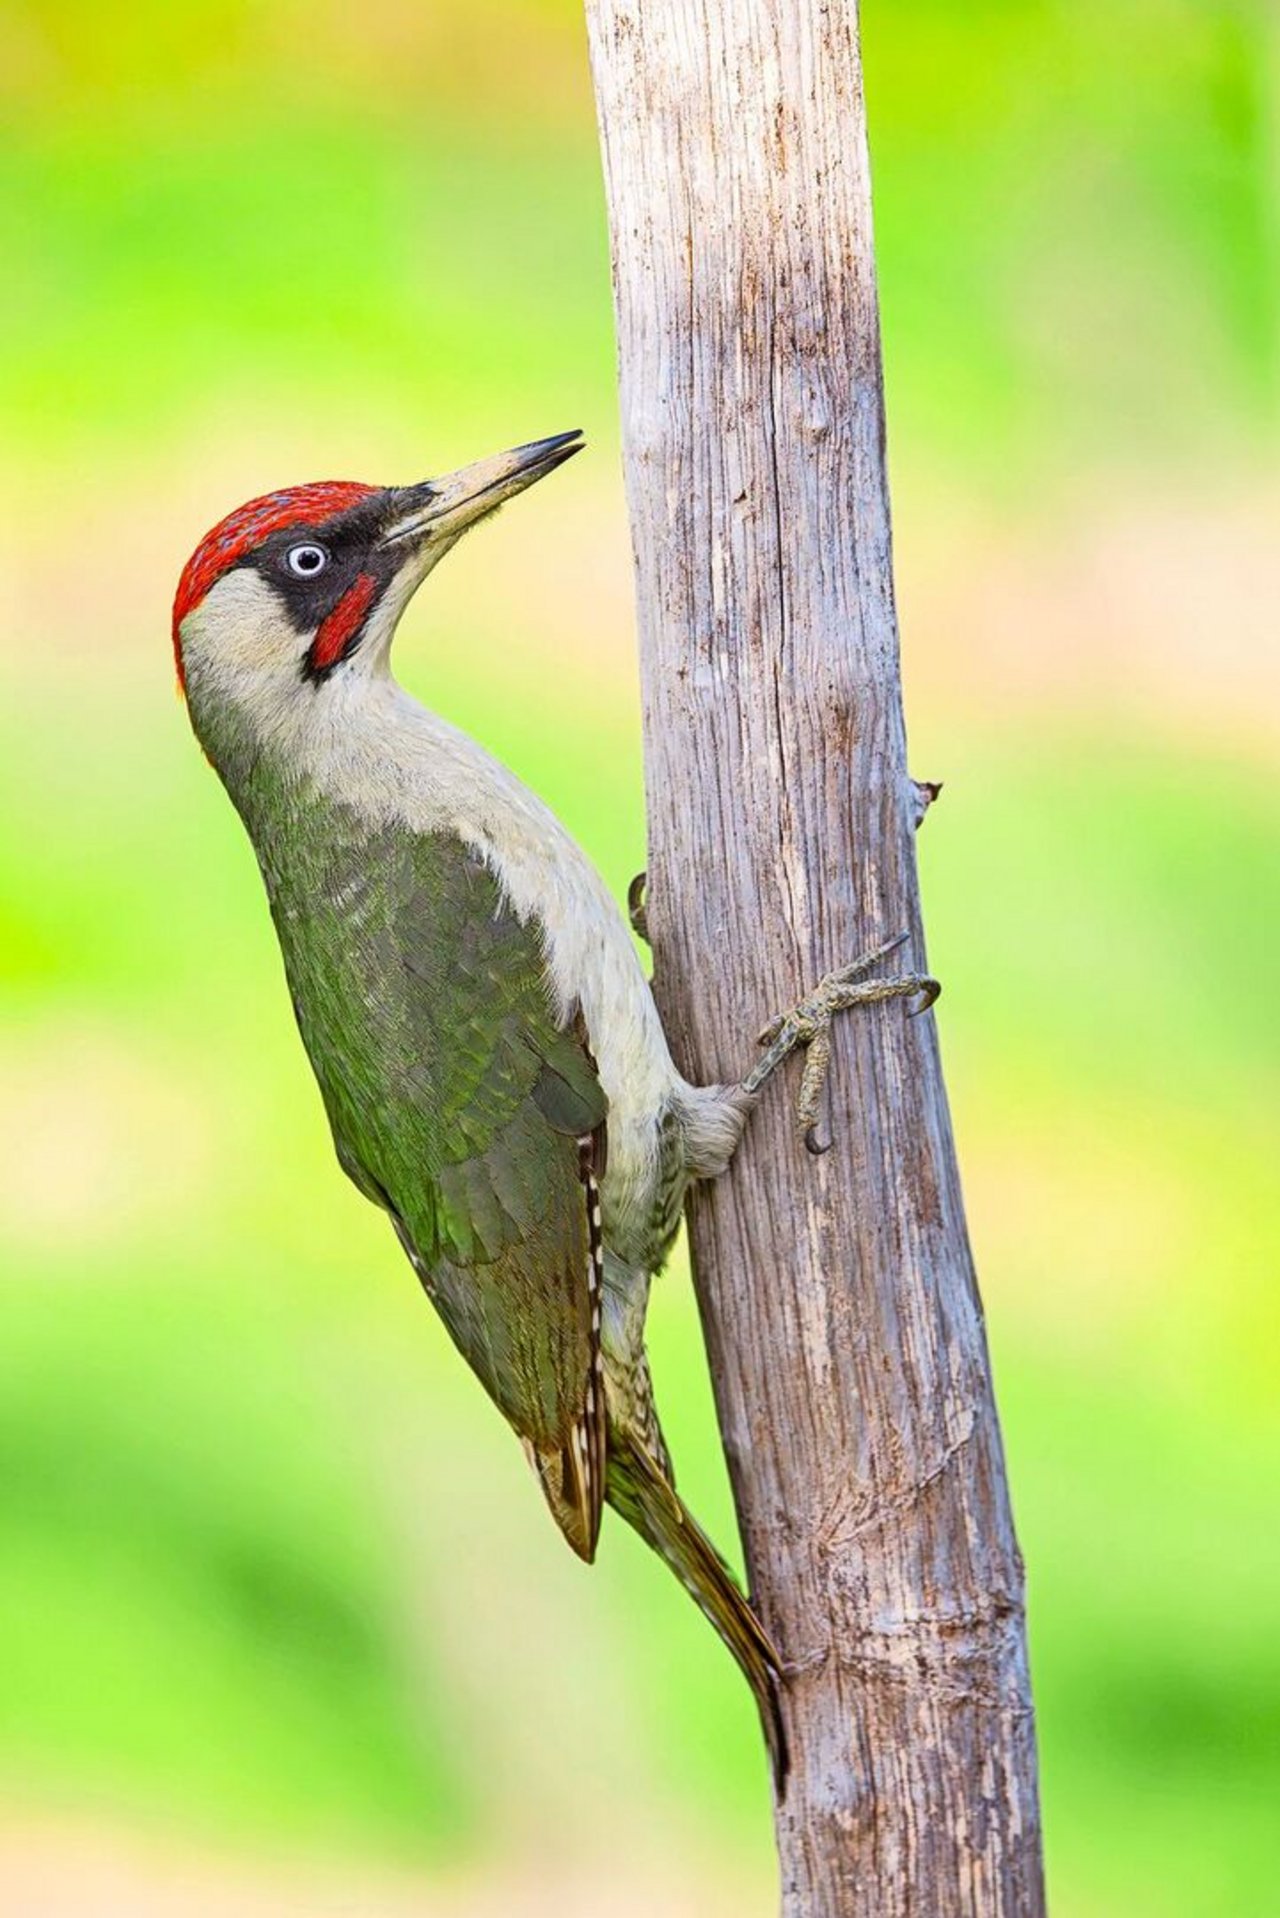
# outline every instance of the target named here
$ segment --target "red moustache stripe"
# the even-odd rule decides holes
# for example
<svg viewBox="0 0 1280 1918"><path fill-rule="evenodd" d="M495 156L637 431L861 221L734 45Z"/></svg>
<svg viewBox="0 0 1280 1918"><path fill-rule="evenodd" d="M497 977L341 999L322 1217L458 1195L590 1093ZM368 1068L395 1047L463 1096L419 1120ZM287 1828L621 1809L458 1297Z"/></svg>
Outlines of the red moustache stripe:
<svg viewBox="0 0 1280 1918"><path fill-rule="evenodd" d="M319 627L308 657L309 670L314 676L322 674L341 661L358 636L377 590L377 582L373 574L361 573Z"/></svg>

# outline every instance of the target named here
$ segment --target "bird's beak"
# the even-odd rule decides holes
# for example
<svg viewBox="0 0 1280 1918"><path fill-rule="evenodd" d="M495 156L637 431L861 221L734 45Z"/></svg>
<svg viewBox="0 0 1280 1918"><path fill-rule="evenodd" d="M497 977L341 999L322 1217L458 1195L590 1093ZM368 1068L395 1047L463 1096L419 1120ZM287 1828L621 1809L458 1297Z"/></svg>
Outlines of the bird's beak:
<svg viewBox="0 0 1280 1918"><path fill-rule="evenodd" d="M582 432L575 430L516 448L463 468L447 477L396 490L390 520L379 541L383 548L413 547L444 536L450 540L555 469L584 447Z"/></svg>

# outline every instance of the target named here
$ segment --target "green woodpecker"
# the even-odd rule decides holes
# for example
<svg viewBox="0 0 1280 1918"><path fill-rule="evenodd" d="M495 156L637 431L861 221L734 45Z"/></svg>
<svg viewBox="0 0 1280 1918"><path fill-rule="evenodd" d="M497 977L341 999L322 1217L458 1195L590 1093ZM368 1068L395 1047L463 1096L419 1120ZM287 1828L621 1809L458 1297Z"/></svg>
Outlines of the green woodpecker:
<svg viewBox="0 0 1280 1918"><path fill-rule="evenodd" d="M628 926L591 864L546 807L482 747L407 696L389 671L391 640L411 595L464 532L581 448L576 432L528 445L445 478L399 489L330 481L276 492L237 509L204 539L184 569L174 606L174 648L193 727L249 831L263 875L295 1010L345 1172L382 1209L456 1345L524 1445L555 1519L575 1552L591 1561L607 1500L672 1567L732 1651L754 1691L780 1773L779 1657L719 1555L678 1496L654 1403L643 1337L650 1280L672 1246L688 1182L725 1169L764 1078L796 1046L810 1048L802 1108L810 1142L831 1014L853 1004L936 989L924 976L855 983L891 946L837 975L766 1031L767 1053L741 1085L692 1086L675 1068Z"/></svg>

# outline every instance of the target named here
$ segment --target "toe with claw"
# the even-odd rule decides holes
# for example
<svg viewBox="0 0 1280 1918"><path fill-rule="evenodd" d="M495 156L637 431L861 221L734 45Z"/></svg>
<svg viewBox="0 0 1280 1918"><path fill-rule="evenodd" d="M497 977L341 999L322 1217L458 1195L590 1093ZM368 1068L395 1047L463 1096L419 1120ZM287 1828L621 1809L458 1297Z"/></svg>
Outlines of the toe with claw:
<svg viewBox="0 0 1280 1918"><path fill-rule="evenodd" d="M836 1013L896 998L917 998L921 1002L910 1010L913 1015L927 1011L942 990L936 978L915 973L877 981L866 977L877 965L905 943L909 935L905 932L850 965L829 973L812 993L769 1022L758 1037L765 1053L743 1083L743 1091L754 1096L791 1053L802 1048L805 1057L797 1115L807 1149L817 1157L830 1149L830 1141L822 1142L817 1135L819 1107L831 1059L831 1024Z"/></svg>
<svg viewBox="0 0 1280 1918"><path fill-rule="evenodd" d="M628 916L633 930L646 944L650 944L647 916L647 870L636 874L630 883L627 896Z"/></svg>

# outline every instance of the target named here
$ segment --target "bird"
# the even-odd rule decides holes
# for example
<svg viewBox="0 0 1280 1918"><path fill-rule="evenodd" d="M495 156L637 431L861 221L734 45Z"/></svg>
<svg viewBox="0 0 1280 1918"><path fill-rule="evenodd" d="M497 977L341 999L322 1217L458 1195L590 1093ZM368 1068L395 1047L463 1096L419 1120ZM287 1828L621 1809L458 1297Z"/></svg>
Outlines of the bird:
<svg viewBox="0 0 1280 1918"><path fill-rule="evenodd" d="M391 674L392 637L412 595L466 532L583 449L581 433L536 440L440 478L396 488L333 480L286 487L240 505L201 540L182 571L172 612L175 662L191 725L249 834L261 870L298 1028L324 1103L339 1164L365 1197L382 1210L454 1344L522 1443L555 1521L575 1554L593 1560L606 1502L664 1559L718 1632L752 1687L779 1782L788 1765L780 1702L785 1663L721 1555L680 1497L656 1407L644 1335L650 1285L675 1240L689 1183L725 1170L766 1080L794 1050L808 1051L800 1117L810 1149L833 1016L855 1005L937 991L927 974L866 980L899 939L834 974L762 1033L763 1057L739 1084L692 1085L676 1068L630 926L592 863L545 803L479 743L410 696Z"/></svg>

